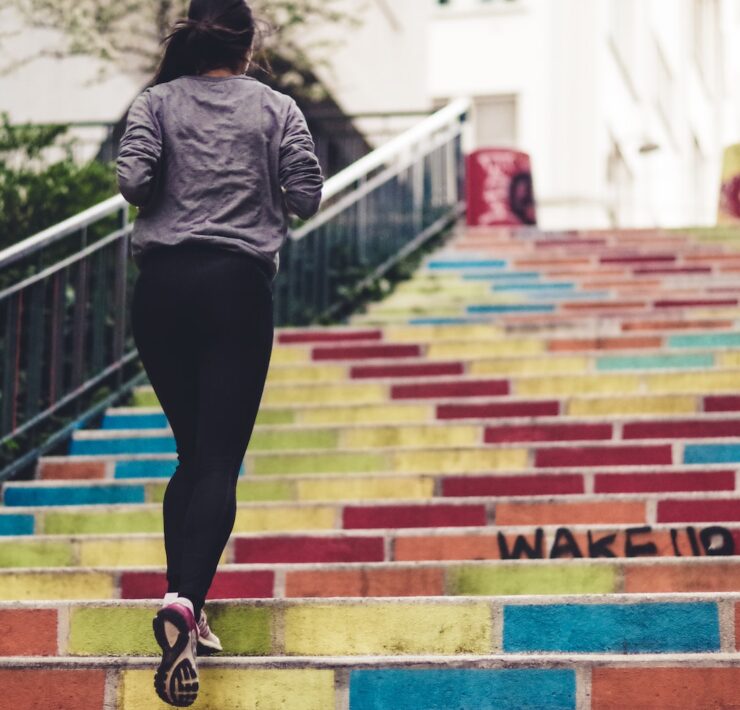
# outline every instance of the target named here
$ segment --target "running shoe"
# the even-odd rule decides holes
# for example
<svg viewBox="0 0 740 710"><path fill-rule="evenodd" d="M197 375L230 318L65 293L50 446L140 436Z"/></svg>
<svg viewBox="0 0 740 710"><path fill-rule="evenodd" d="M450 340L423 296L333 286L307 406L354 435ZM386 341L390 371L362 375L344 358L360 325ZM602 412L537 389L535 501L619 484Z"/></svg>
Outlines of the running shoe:
<svg viewBox="0 0 740 710"><path fill-rule="evenodd" d="M218 637L213 633L209 627L206 614L205 609L201 609L200 616L197 624L198 630L198 643L197 650L199 655L209 655L223 650L221 643Z"/></svg>
<svg viewBox="0 0 740 710"><path fill-rule="evenodd" d="M178 597L177 601L167 604L158 611L152 622L155 637L163 652L161 662L155 674L154 686L158 696L167 703L179 707L190 706L196 699L199 687L196 657L198 641L198 629L190 600Z"/></svg>

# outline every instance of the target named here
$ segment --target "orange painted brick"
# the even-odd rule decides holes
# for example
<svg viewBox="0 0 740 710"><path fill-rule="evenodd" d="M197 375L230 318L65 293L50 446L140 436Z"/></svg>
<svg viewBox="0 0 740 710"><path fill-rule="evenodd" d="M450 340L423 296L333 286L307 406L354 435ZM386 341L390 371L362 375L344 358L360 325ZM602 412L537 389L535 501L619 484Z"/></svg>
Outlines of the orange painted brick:
<svg viewBox="0 0 740 710"><path fill-rule="evenodd" d="M42 462L39 467L39 478L47 480L70 480L93 479L101 479L105 477L105 462L101 461L86 461L62 462Z"/></svg>
<svg viewBox="0 0 740 710"><path fill-rule="evenodd" d="M625 569L625 593L711 592L735 592L740 590L740 570L736 565L712 564L693 565L687 562L679 566L669 566L663 565L632 567Z"/></svg>
<svg viewBox="0 0 740 710"><path fill-rule="evenodd" d="M405 569L313 571L305 571L289 572L286 577L286 597L373 597L396 596L439 596L444 594L444 577L442 569L417 568L419 569Z"/></svg>
<svg viewBox="0 0 740 710"><path fill-rule="evenodd" d="M563 266L590 265L590 257L567 258L569 257L551 257L549 258L534 258L518 259L514 262L516 267L524 267L551 266L555 264Z"/></svg>
<svg viewBox="0 0 740 710"><path fill-rule="evenodd" d="M0 611L0 656L24 656L33 655L48 656L57 655L57 611L53 609L5 609Z"/></svg>
<svg viewBox="0 0 740 710"><path fill-rule="evenodd" d="M499 559L499 547L496 534L485 535L415 536L395 538L394 547L394 561L451 560Z"/></svg>
<svg viewBox="0 0 740 710"><path fill-rule="evenodd" d="M640 349L657 348L661 346L662 342L662 337L638 337L610 337L587 339L556 339L549 342L548 349L554 352L564 351L603 350Z"/></svg>
<svg viewBox="0 0 740 710"><path fill-rule="evenodd" d="M556 525L579 524L607 524L644 523L646 516L645 504L641 502L622 501L573 503L549 502L544 503L512 502L500 503L496 505L495 518L497 525Z"/></svg>
<svg viewBox="0 0 740 710"><path fill-rule="evenodd" d="M0 670L0 687L2 691L3 707L19 710L43 709L66 710L82 710L86 708L102 708L104 704L105 682L105 671L94 669L16 669L6 668Z"/></svg>
<svg viewBox="0 0 740 710"><path fill-rule="evenodd" d="M740 680L740 668L723 668L719 667L695 668L683 666L679 668L615 668L595 667L592 672L591 710L685 710L692 708L707 710L740 710L740 695L737 691Z"/></svg>

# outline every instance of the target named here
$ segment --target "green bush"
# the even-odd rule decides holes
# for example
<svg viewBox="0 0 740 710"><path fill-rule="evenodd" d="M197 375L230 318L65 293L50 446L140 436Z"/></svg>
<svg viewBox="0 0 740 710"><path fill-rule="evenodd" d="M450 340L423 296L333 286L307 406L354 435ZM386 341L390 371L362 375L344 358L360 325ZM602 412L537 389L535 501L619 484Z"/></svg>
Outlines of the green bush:
<svg viewBox="0 0 740 710"><path fill-rule="evenodd" d="M114 165L95 161L79 164L73 159L73 140L66 137L69 126L11 125L8 114L3 112L0 116L0 249L13 244L39 231L55 224L115 194L117 190ZM62 149L63 159L50 163L44 160L44 153L51 148Z"/></svg>

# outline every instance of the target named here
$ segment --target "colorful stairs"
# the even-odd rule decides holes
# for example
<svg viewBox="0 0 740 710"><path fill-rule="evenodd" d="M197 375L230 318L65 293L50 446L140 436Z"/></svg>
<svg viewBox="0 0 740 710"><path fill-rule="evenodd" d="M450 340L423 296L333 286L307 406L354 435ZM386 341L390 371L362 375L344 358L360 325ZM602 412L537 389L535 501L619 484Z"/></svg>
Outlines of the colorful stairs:
<svg viewBox="0 0 740 710"><path fill-rule="evenodd" d="M263 406L239 479L237 520L207 602L209 617L225 648L222 655L201 659L201 693L193 707L226 710L587 710L740 708L740 304L740 241L733 231L634 231L546 234L534 231L461 230L410 279L344 327L289 329L278 333ZM151 388L140 387L133 406L109 409L100 430L76 430L67 455L41 459L36 481L4 483L0 522L0 686L9 708L163 708L151 685L158 652L150 620L165 590L161 500L175 463L174 439Z"/></svg>

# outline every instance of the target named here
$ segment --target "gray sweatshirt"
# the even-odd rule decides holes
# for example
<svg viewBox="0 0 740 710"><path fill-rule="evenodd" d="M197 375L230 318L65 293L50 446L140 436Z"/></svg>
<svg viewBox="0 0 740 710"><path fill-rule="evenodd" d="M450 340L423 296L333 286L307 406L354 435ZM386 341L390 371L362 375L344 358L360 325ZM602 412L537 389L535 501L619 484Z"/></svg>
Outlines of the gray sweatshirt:
<svg viewBox="0 0 740 710"><path fill-rule="evenodd" d="M117 181L124 199L140 208L134 224L131 240L131 255L138 266L142 255L151 248L188 241L209 242L229 250L247 253L262 260L274 278L279 266L278 252L287 235L289 211L306 220L318 211L324 179L304 116L293 99L245 75L224 77L186 76L145 89L135 100L130 108L117 159Z"/></svg>

